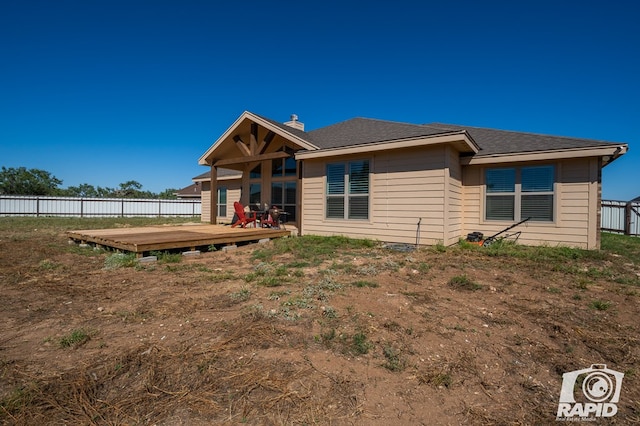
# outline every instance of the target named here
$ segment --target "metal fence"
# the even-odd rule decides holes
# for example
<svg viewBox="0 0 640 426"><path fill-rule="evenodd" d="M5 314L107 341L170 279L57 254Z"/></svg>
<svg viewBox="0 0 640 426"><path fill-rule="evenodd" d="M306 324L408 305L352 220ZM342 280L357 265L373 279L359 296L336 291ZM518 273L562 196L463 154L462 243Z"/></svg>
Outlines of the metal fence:
<svg viewBox="0 0 640 426"><path fill-rule="evenodd" d="M137 199L113 198L87 198L65 197L31 196L12 196L0 195L0 216L55 216L78 217L127 217L196 216L201 215L201 200Z"/></svg>
<svg viewBox="0 0 640 426"><path fill-rule="evenodd" d="M640 236L640 202L631 202L607 200L602 200L601 207L601 229L604 231L623 233L626 235Z"/></svg>

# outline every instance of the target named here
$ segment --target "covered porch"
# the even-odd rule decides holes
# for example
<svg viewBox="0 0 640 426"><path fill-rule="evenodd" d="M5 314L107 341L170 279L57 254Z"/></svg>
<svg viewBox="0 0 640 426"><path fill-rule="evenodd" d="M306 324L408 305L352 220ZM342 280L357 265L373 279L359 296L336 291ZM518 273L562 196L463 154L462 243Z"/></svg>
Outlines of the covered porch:
<svg viewBox="0 0 640 426"><path fill-rule="evenodd" d="M296 152L303 149L318 149L302 139L304 126L292 115L292 121L283 124L272 121L245 111L233 124L211 147L200 159L199 164L210 167L210 180L203 185L203 208L202 221L212 224L218 223L218 217L225 215L221 212L236 201L253 210L265 210L265 207L277 206L285 215L286 222L295 227L300 228L301 180L301 163L294 158ZM226 200L227 192L219 178L219 169L227 169L238 171L241 176L240 181L239 196L234 192L236 199ZM221 188L225 189L223 197L220 193Z"/></svg>

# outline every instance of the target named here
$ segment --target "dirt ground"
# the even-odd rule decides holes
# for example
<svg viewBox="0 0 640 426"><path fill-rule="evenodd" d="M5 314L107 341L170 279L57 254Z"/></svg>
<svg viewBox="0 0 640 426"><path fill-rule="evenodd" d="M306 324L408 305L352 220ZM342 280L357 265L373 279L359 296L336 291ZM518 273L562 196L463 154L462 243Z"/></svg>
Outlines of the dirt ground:
<svg viewBox="0 0 640 426"><path fill-rule="evenodd" d="M35 229L0 227L0 420L3 424L188 425L231 424L434 425L482 424L507 425L555 424L563 373L601 364L625 374L615 416L598 420L602 424L640 423L639 324L640 264L620 254L605 252L590 255L570 250L528 250L437 247L406 251L407 247L354 245L335 239L335 250L312 252L321 242L299 246L286 241L244 245L234 250L204 252L198 256L162 257L156 262L129 267L113 265L114 254L70 245L61 228Z"/></svg>

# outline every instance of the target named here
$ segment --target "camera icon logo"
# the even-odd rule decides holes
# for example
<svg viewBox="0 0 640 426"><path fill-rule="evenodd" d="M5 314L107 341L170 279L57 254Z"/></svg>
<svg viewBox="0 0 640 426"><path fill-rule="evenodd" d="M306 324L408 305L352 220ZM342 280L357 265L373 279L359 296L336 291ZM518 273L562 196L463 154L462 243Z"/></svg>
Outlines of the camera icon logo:
<svg viewBox="0 0 640 426"><path fill-rule="evenodd" d="M624 374L607 368L604 364L595 364L588 368L564 373L557 414L557 419L561 420L569 418L612 417L617 413L617 404L620 396Z"/></svg>

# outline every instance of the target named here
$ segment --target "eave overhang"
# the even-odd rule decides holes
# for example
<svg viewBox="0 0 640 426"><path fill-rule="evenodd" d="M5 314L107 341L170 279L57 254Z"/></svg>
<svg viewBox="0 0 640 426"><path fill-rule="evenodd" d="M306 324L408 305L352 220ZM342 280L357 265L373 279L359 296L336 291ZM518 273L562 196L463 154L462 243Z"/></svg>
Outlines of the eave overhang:
<svg viewBox="0 0 640 426"><path fill-rule="evenodd" d="M520 162L526 162L589 157L603 157L603 167L610 163L628 151L628 145L624 144L615 144L606 146L540 151L513 153L506 153L490 155L477 155L465 157L461 157L460 161L461 165L481 165Z"/></svg>

